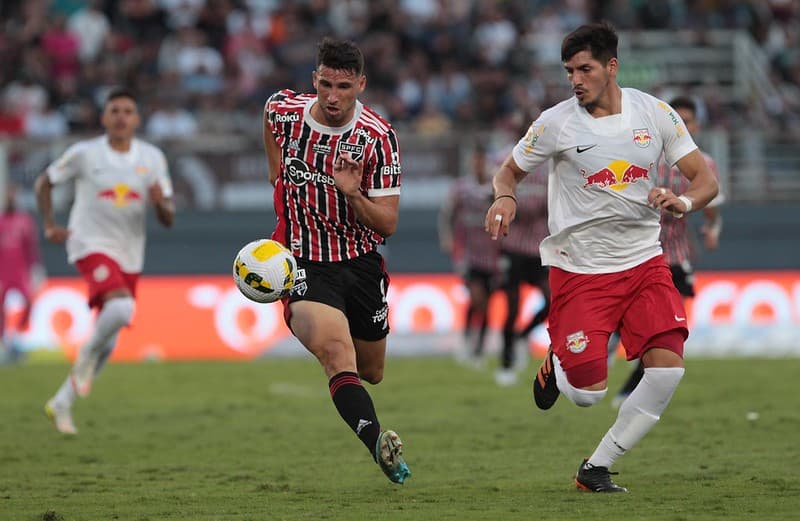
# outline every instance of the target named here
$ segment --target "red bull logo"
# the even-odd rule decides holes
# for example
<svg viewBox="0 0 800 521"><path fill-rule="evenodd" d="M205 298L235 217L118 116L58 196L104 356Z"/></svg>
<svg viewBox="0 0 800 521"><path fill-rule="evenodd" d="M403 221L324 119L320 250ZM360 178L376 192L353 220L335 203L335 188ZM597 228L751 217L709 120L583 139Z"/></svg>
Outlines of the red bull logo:
<svg viewBox="0 0 800 521"><path fill-rule="evenodd" d="M623 160L615 160L596 172L589 174L582 168L581 173L585 180L584 188L591 186L595 186L602 189L607 187L617 191L622 190L630 184L635 183L640 180L649 180L649 170L653 168L652 161L647 169Z"/></svg>
<svg viewBox="0 0 800 521"><path fill-rule="evenodd" d="M126 184L116 184L113 188L100 191L98 194L98 198L110 200L114 206L120 208L128 205L132 201L138 201L142 199L141 195L137 192L133 190Z"/></svg>
<svg viewBox="0 0 800 521"><path fill-rule="evenodd" d="M636 145L641 148L645 148L649 146L652 138L647 128L640 129L633 129L633 140Z"/></svg>

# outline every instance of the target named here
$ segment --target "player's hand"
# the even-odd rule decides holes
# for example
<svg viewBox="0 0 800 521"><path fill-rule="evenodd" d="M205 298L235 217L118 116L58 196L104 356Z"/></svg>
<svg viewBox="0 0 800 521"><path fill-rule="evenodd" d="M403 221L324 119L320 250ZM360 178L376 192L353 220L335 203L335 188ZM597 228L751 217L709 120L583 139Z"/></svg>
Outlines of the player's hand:
<svg viewBox="0 0 800 521"><path fill-rule="evenodd" d="M161 184L156 182L148 187L148 193L150 201L155 205L161 204L165 200Z"/></svg>
<svg viewBox="0 0 800 521"><path fill-rule="evenodd" d="M66 240L70 234L70 232L67 228L60 226L56 225L44 226L44 237L50 242L56 244L63 244Z"/></svg>
<svg viewBox="0 0 800 521"><path fill-rule="evenodd" d="M719 242L719 232L712 228L707 225L703 225L700 230L702 235L704 236L704 245L707 250L713 250L717 249Z"/></svg>
<svg viewBox="0 0 800 521"><path fill-rule="evenodd" d="M355 161L349 152L340 152L334 163L334 179L336 187L347 196L359 194L361 186L363 167L363 161Z"/></svg>
<svg viewBox="0 0 800 521"><path fill-rule="evenodd" d="M508 236L509 226L515 217L516 213L516 201L510 197L496 198L490 207L485 218L485 229L490 235L492 240L496 240L501 232L503 236Z"/></svg>
<svg viewBox="0 0 800 521"><path fill-rule="evenodd" d="M682 217L686 212L687 208L684 202L668 188L654 187L656 188L651 189L648 195L648 201L650 205L657 209L664 211L670 211L674 217Z"/></svg>

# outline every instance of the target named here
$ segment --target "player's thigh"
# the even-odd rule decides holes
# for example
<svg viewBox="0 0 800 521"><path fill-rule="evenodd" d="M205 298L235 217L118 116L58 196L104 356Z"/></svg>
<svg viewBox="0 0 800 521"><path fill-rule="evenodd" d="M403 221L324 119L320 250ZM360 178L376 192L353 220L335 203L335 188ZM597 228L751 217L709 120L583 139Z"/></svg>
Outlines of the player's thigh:
<svg viewBox="0 0 800 521"><path fill-rule="evenodd" d="M614 275L598 275L576 274L555 268L550 271L550 285L552 290L551 305L548 317L548 327L553 351L559 358L563 369L568 372L572 367L607 359L608 339L611 333L616 330L623 312L625 297L624 285L617 283Z"/></svg>
<svg viewBox="0 0 800 521"><path fill-rule="evenodd" d="M677 331L684 341L688 335L687 320L682 298L672 281L670 270L665 266L653 266L642 273L642 281L632 299L622 319L622 326L620 330L622 342L625 347L628 360L640 357L650 347L668 347L681 357L683 353L683 344L670 339L669 346L653 345L653 339L671 331Z"/></svg>
<svg viewBox="0 0 800 521"><path fill-rule="evenodd" d="M390 282L388 275L385 271L382 257L374 252L350 261L348 268L348 281L346 301L346 314L349 324L351 336L355 339L370 342L378 341L385 338L389 332L388 315L389 311L387 297Z"/></svg>
<svg viewBox="0 0 800 521"><path fill-rule="evenodd" d="M342 311L324 303L307 300L300 300L289 304L291 314L290 321L290 327L293 333L304 346L308 350L319 360L329 377L343 371L356 371L355 351L349 331L347 320Z"/></svg>

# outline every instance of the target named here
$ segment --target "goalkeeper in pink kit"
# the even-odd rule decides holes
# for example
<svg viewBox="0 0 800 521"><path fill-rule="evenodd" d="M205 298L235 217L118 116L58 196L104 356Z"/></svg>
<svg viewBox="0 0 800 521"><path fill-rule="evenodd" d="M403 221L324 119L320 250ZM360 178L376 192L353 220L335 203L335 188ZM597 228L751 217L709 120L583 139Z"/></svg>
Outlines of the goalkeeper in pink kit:
<svg viewBox="0 0 800 521"><path fill-rule="evenodd" d="M3 345L10 360L15 359L14 340L6 333L5 301L9 292L14 289L23 297L24 305L19 321L15 326L14 332L18 333L27 329L38 278L40 283L44 273L41 264L36 225L34 219L27 213L16 207L16 185L9 184L2 212L0 216L0 285L0 359L4 354Z"/></svg>

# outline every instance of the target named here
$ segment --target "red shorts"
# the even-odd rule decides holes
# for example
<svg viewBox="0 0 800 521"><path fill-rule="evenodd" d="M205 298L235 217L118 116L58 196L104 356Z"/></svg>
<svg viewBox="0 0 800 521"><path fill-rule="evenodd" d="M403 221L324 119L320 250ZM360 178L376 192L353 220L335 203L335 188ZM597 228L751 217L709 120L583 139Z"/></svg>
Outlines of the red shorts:
<svg viewBox="0 0 800 521"><path fill-rule="evenodd" d="M678 330L684 341L688 336L686 314L681 297L673 283L671 273L662 256L658 256L640 265L621 272L606 274L576 274L552 267L549 276L552 295L548 329L553 350L565 371L573 367L601 359L606 361L608 338L613 331L619 330L628 360L639 358L649 346L650 339L662 333ZM683 343L677 345L659 345L683 355Z"/></svg>
<svg viewBox="0 0 800 521"><path fill-rule="evenodd" d="M127 273L123 272L116 261L103 254L91 254L76 261L75 265L88 285L89 293L89 307L102 308L104 295L112 290L127 289L134 297L139 273Z"/></svg>

